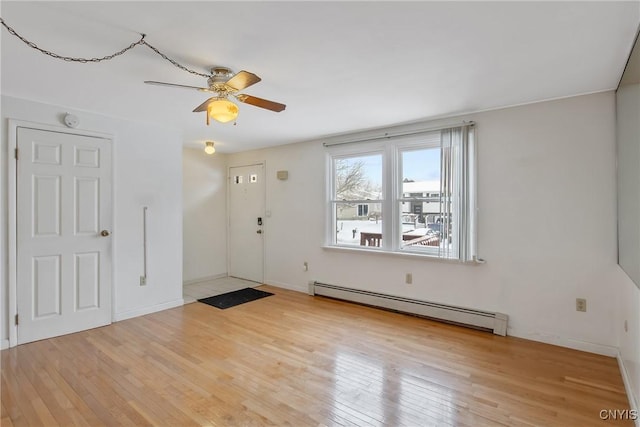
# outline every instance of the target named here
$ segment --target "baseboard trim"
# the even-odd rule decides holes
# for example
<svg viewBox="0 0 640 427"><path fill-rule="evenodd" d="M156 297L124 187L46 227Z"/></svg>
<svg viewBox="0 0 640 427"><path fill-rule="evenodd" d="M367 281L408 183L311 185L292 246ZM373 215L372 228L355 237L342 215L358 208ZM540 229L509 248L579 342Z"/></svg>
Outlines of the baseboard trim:
<svg viewBox="0 0 640 427"><path fill-rule="evenodd" d="M0 349L3 350L8 349L10 344L8 339L3 339L0 344Z"/></svg>
<svg viewBox="0 0 640 427"><path fill-rule="evenodd" d="M635 395L633 389L631 381L622 357L621 353L618 351L616 356L621 374L630 406L630 409L636 413L638 413L638 403ZM640 427L640 418L634 420L635 426Z"/></svg>
<svg viewBox="0 0 640 427"><path fill-rule="evenodd" d="M183 297L178 299L174 300L163 303L141 308L118 313L114 315L113 321L116 322L161 311L177 307L184 305L184 301Z"/></svg>
<svg viewBox="0 0 640 427"><path fill-rule="evenodd" d="M187 280L183 280L183 286L185 286L203 282L229 277L227 273L222 273L215 275L209 276L193 279Z"/></svg>
<svg viewBox="0 0 640 427"><path fill-rule="evenodd" d="M265 284L281 288L300 292L307 293L308 293L308 287L306 284L302 285L294 285L286 283L271 280L267 280L266 279Z"/></svg>
<svg viewBox="0 0 640 427"><path fill-rule="evenodd" d="M565 338L550 334L536 333L531 333L523 332L512 328L508 328L507 335L525 339L577 350L601 355L611 357L617 357L618 351L618 347L593 343L569 338Z"/></svg>

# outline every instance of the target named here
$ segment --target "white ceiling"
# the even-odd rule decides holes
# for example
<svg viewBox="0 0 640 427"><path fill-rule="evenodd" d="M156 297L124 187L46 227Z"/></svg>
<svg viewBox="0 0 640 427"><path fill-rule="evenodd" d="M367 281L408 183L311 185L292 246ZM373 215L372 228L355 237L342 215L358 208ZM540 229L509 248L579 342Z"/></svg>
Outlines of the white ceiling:
<svg viewBox="0 0 640 427"><path fill-rule="evenodd" d="M243 92L287 104L287 109L279 114L241 103L237 125L216 123L206 127L204 113L190 112L207 98L207 93L142 84L145 79L206 87L206 79L181 71L143 45L113 60L97 64L65 63L34 51L1 28L1 90L3 94L139 121L151 121L182 129L186 145L203 144L206 139L214 139L220 152L231 152L314 139L320 136L612 89L617 86L640 21L640 2L592 2L268 2L19 2L1 1L0 14L9 26L40 46L63 55L95 57L112 53L139 39L139 33L147 33L146 40L173 59L194 70L206 73L214 64L257 73L263 80Z"/></svg>

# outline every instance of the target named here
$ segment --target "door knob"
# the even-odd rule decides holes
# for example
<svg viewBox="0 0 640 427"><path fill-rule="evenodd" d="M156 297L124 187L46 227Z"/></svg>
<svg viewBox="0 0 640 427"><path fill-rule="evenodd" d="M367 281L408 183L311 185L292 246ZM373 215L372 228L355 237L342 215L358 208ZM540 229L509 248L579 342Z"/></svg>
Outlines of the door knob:
<svg viewBox="0 0 640 427"><path fill-rule="evenodd" d="M110 235L109 231L106 230L102 230L100 233L101 236L106 237Z"/></svg>
<svg viewBox="0 0 640 427"><path fill-rule="evenodd" d="M262 230L260 229L255 232L258 234L262 234Z"/></svg>

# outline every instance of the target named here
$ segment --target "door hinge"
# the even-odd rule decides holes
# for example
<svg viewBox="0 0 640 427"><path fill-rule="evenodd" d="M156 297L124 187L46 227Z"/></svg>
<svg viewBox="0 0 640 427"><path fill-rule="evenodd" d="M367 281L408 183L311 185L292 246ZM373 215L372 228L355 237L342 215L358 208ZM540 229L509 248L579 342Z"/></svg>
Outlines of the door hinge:
<svg viewBox="0 0 640 427"><path fill-rule="evenodd" d="M19 325L19 316L17 313L15 316L15 324L16 326Z"/></svg>
<svg viewBox="0 0 640 427"><path fill-rule="evenodd" d="M18 158L18 148L15 148L14 151L14 156L17 161Z"/></svg>

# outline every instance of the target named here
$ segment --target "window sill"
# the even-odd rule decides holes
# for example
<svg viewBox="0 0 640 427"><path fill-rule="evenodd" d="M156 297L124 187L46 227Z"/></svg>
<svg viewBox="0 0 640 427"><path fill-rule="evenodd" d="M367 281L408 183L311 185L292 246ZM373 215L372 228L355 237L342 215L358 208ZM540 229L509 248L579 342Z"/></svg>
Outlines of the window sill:
<svg viewBox="0 0 640 427"><path fill-rule="evenodd" d="M324 250L341 252L359 254L372 254L384 256L399 257L403 258L416 259L448 263L470 265L479 265L487 263L484 260L478 259L471 261L462 261L458 259L441 258L439 257L424 253L420 253L404 251L387 251L379 249L369 249L366 247L353 247L330 245L321 246Z"/></svg>

